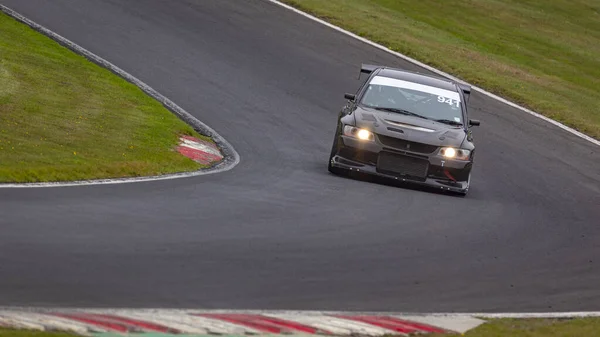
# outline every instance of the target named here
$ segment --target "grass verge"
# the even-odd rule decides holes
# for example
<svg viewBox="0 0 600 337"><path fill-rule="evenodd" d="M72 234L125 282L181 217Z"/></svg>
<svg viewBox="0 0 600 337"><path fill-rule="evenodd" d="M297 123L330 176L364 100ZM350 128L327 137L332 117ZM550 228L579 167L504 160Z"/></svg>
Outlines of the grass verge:
<svg viewBox="0 0 600 337"><path fill-rule="evenodd" d="M494 319L462 335L458 334L430 335L432 337L452 337L456 336L475 337L576 337L591 337L600 336L600 318L578 318L576 319Z"/></svg>
<svg viewBox="0 0 600 337"><path fill-rule="evenodd" d="M180 135L190 135L209 140L201 136L158 102L145 94L139 88L21 23L0 12L0 182L18 182L65 181L104 178L116 178L155 175L198 170L201 165L179 154L175 150Z"/></svg>
<svg viewBox="0 0 600 337"><path fill-rule="evenodd" d="M453 0L327 0L282 0L286 3L357 34L498 94L572 127L600 140L600 38L600 3L595 0L481 0L475 1Z"/></svg>
<svg viewBox="0 0 600 337"><path fill-rule="evenodd" d="M0 328L0 337L73 337L78 336L70 333L56 332L49 332L33 330L26 330L8 329Z"/></svg>

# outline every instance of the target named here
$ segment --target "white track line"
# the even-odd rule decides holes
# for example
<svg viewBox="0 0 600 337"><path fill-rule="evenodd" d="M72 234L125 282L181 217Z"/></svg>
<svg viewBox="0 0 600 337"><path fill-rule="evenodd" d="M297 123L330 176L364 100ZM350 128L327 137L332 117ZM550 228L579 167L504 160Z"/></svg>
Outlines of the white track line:
<svg viewBox="0 0 600 337"><path fill-rule="evenodd" d="M344 34L354 38L379 49L394 55L432 72L452 80L463 83L467 83L460 79L400 53L394 51L384 46L364 38L332 24L281 2L277 0L265 0L285 8L305 17L324 25ZM600 146L600 141L593 138L563 124L510 101L485 90L479 87L469 84L473 90L477 91L493 99L497 100L514 108L518 109L543 120L594 144Z"/></svg>
<svg viewBox="0 0 600 337"><path fill-rule="evenodd" d="M596 317L600 317L600 312L558 312L554 313L474 313L470 315L474 317L491 318L577 318Z"/></svg>
<svg viewBox="0 0 600 337"><path fill-rule="evenodd" d="M133 84L137 86L148 95L160 102L172 112L177 115L183 120L205 135L213 138L223 152L224 161L212 168L205 170L175 174L157 176L113 179L103 179L67 182L32 183L14 184L0 184L0 188L24 188L80 186L144 182L182 178L218 173L227 171L233 169L240 161L240 157L231 144L211 128L193 116L189 113L142 81L113 64L62 36L36 23L4 5L0 4L0 11L29 26L35 30L47 36L70 49L76 53L109 70Z"/></svg>
<svg viewBox="0 0 600 337"><path fill-rule="evenodd" d="M446 317L465 317L463 316L480 317L508 318L515 317L523 318L548 317L566 318L587 317L600 317L600 311L545 312L525 312L521 313L509 312L488 313L482 312L404 312L388 311L384 312L380 311L331 311L309 310L302 311L294 310L247 310L213 309L207 310L201 309L151 308L106 308L100 309L96 308L76 307L33 307L11 306L0 306L0 312L18 312L27 313L32 312L36 313L55 312L92 312L96 313L103 312L107 313L126 312L133 312L145 314L156 314L160 315L169 314L183 315L209 313L228 313L251 314L276 315L290 315L313 316L318 317L324 315L383 315L399 317L415 316Z"/></svg>

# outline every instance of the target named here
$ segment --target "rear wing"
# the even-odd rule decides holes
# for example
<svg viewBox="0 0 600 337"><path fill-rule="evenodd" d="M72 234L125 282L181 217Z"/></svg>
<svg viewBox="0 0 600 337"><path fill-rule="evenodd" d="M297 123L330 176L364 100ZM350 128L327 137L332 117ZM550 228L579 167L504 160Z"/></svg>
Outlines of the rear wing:
<svg viewBox="0 0 600 337"><path fill-rule="evenodd" d="M470 96L471 90L471 86L466 84L460 83L458 83L459 88L461 89L465 97L466 101L466 103L468 103Z"/></svg>
<svg viewBox="0 0 600 337"><path fill-rule="evenodd" d="M370 74L371 73L377 69L381 67L380 66L367 64L362 64L361 67L359 74L358 79L360 79L360 75L364 73L366 74Z"/></svg>
<svg viewBox="0 0 600 337"><path fill-rule="evenodd" d="M367 74L371 73L377 69L378 68L380 68L380 66L373 65L367 64L363 64L362 63L360 72L363 73L367 73Z"/></svg>

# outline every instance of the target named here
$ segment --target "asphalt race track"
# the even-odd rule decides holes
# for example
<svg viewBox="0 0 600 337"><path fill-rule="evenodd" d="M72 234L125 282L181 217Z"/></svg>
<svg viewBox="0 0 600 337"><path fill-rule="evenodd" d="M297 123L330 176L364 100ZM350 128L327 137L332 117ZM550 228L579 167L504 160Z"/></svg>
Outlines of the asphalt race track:
<svg viewBox="0 0 600 337"><path fill-rule="evenodd" d="M269 309L439 311L548 311L599 310L600 297L600 148L540 120L476 93L471 98L472 115L483 122L474 132L478 148L472 188L467 198L332 176L326 167L338 110L344 103L343 93L356 91L359 64L371 62L416 70L412 65L263 0L77 0L0 0L3 4L92 51L141 79L219 132L240 153L241 163L229 172L193 178L131 184L31 189L0 189L0 306L177 307L215 309Z"/></svg>

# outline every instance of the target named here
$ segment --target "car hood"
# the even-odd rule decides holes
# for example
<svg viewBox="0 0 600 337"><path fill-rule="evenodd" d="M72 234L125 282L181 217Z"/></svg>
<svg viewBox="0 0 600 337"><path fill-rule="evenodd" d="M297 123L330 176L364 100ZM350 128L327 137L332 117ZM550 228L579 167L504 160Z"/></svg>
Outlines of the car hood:
<svg viewBox="0 0 600 337"><path fill-rule="evenodd" d="M458 127L416 117L404 115L396 113L363 108L357 107L354 113L355 121L357 127L365 128L377 133L392 137L438 146L448 146L459 147L463 142L466 136L466 132L462 127Z"/></svg>

